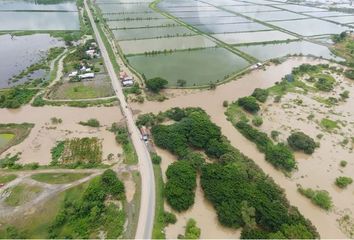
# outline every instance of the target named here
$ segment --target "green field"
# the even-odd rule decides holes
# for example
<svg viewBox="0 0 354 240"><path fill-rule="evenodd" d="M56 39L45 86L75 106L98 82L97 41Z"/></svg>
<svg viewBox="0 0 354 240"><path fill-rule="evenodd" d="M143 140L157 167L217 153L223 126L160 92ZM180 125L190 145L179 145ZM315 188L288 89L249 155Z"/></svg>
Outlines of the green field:
<svg viewBox="0 0 354 240"><path fill-rule="evenodd" d="M15 136L14 134L10 133L0 133L0 148L1 148L7 145Z"/></svg>
<svg viewBox="0 0 354 240"><path fill-rule="evenodd" d="M37 181L46 183L51 184L64 184L76 181L90 175L90 173L39 173L31 176L31 178Z"/></svg>
<svg viewBox="0 0 354 240"><path fill-rule="evenodd" d="M9 192L10 190L10 194L6 197L4 202L9 206L19 206L35 198L42 190L42 188L38 186L25 184L19 184L14 187L8 190Z"/></svg>
<svg viewBox="0 0 354 240"><path fill-rule="evenodd" d="M186 80L186 86L198 86L207 85L211 82L215 82L224 80L228 76L241 70L248 66L248 62L240 57L225 49L221 48L208 48L202 50L184 51L176 52L169 54L159 54L151 56L139 55L128 57L127 58L130 64L139 72L145 75L147 79L157 77L161 77L169 81L169 86L172 87L177 86L177 82L179 79Z"/></svg>

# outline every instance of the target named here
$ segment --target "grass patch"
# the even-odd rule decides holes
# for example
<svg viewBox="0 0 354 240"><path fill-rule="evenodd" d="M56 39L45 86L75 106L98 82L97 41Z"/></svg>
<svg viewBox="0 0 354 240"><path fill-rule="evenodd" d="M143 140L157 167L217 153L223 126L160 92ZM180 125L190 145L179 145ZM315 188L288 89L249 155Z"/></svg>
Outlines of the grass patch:
<svg viewBox="0 0 354 240"><path fill-rule="evenodd" d="M31 185L25 184L19 184L14 187L8 190L10 193L8 197L4 201L7 205L12 206L19 206L31 200L37 196L42 190L42 188L38 186Z"/></svg>
<svg viewBox="0 0 354 240"><path fill-rule="evenodd" d="M154 164L153 167L155 179L155 187L156 195L154 223L153 227L152 238L155 239L164 239L166 238L164 228L165 228L164 215L164 193L163 195L164 186L161 169L159 165Z"/></svg>
<svg viewBox="0 0 354 240"><path fill-rule="evenodd" d="M134 147L129 136L128 129L124 126L118 126L120 125L114 123L111 128L110 131L114 132L116 136L116 141L120 144L122 144L124 156L124 163L130 165L134 165L138 163L138 158L135 151Z"/></svg>
<svg viewBox="0 0 354 240"><path fill-rule="evenodd" d="M17 178L17 175L13 174L9 174L7 175L1 175L0 178L0 184L5 184L12 181Z"/></svg>
<svg viewBox="0 0 354 240"><path fill-rule="evenodd" d="M16 226L15 231L16 229L18 233L17 237L23 238L42 239L48 239L48 229L50 225L54 220L60 208L63 204L65 199L71 202L82 197L83 194L89 183L87 182L76 186L56 195L44 204L38 207L35 213L27 215L23 215L19 217L11 219L5 223L0 226L0 238L11 238L8 233L7 228L13 228ZM12 238L16 238L13 235Z"/></svg>
<svg viewBox="0 0 354 240"><path fill-rule="evenodd" d="M331 131L337 128L338 128L339 130L340 126L338 126L337 122L327 118L323 118L325 119L322 119L320 123L321 127L323 127L325 130L330 131Z"/></svg>
<svg viewBox="0 0 354 240"><path fill-rule="evenodd" d="M12 134L15 136L14 137L2 144L0 138L0 154L1 154L11 147L20 143L28 136L31 130L34 126L34 124L27 123L24 123L20 124L0 124L0 135L3 134Z"/></svg>
<svg viewBox="0 0 354 240"><path fill-rule="evenodd" d="M85 122L81 121L79 123L80 125L92 127L100 127L100 124L98 120L96 119L89 119L89 120Z"/></svg>
<svg viewBox="0 0 354 240"><path fill-rule="evenodd" d="M90 173L39 173L31 176L31 178L37 181L52 184L63 184L73 182L83 178L90 175Z"/></svg>
<svg viewBox="0 0 354 240"><path fill-rule="evenodd" d="M314 190L309 188L305 189L301 187L299 187L298 190L300 193L310 199L311 199L312 203L326 210L329 210L332 206L332 200L328 192L324 190Z"/></svg>

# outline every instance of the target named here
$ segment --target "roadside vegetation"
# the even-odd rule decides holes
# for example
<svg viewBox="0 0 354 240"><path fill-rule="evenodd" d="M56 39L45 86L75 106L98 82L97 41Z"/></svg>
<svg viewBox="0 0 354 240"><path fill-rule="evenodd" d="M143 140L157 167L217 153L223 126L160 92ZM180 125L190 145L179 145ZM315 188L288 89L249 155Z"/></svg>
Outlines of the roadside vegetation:
<svg viewBox="0 0 354 240"><path fill-rule="evenodd" d="M154 141L157 146L168 150L177 156L180 161L170 166L167 173L170 182L173 176L183 176L177 181L186 184L182 189L179 183L166 183L173 185L176 193L188 192L192 196L174 199L173 205L178 200L182 200L186 209L194 198L194 194L192 190L195 185L195 174L192 170L200 171L201 177L201 185L206 198L212 203L218 215L218 219L222 225L233 228L243 228L242 233L249 231L262 231L262 238L267 238L273 234L289 236L285 228L290 227L298 232L294 238L301 238L307 234L313 238L319 236L313 225L300 214L298 210L290 205L286 199L283 190L278 187L269 176L265 175L252 161L230 145L228 141L221 134L220 128L210 121L209 117L203 110L196 108L181 109L175 108L158 115L147 114L138 118L138 123L152 126L152 133ZM195 150L204 151L214 163L206 163L199 157L189 157ZM170 119L176 122L167 126L159 123ZM164 195L168 199L168 192Z"/></svg>
<svg viewBox="0 0 354 240"><path fill-rule="evenodd" d="M39 173L31 175L31 178L36 181L51 184L64 184L76 181L90 175L90 173Z"/></svg>

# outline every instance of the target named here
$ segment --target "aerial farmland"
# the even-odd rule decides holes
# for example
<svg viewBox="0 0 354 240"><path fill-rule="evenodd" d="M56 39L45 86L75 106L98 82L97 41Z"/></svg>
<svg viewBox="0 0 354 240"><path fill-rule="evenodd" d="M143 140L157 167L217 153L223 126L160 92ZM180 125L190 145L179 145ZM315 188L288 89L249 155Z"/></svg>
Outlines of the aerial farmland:
<svg viewBox="0 0 354 240"><path fill-rule="evenodd" d="M156 1L146 0L129 1L125 0L97 0L96 5L100 8L100 13L126 61L131 67L146 79L160 77L168 80L168 87L201 87L223 82L244 72L256 63L263 62L291 55L307 55L320 57L330 60L341 61L344 60L332 54L328 47L331 41L330 36L353 28L354 14L330 11L324 8L290 4L285 1L251 0L240 1L234 0L206 0L202 1L192 0L173 1L169 0ZM186 82L181 86L180 81Z"/></svg>

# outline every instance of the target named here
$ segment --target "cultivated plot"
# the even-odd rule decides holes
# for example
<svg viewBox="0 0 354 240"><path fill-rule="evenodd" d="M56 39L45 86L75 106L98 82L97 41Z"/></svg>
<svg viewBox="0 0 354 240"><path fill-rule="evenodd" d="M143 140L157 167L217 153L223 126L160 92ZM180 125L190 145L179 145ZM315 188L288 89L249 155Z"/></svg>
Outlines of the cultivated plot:
<svg viewBox="0 0 354 240"><path fill-rule="evenodd" d="M271 24L297 34L304 36L326 35L327 34L338 34L346 30L348 30L348 28L340 26L336 24L321 20L317 19L303 19L301 20L284 21L272 22L268 22L271 23Z"/></svg>
<svg viewBox="0 0 354 240"><path fill-rule="evenodd" d="M339 23L344 24L350 23L354 23L354 15L350 15L352 16L348 16L334 17L327 17L323 19L325 19Z"/></svg>
<svg viewBox="0 0 354 240"><path fill-rule="evenodd" d="M281 43L276 44L256 45L244 46L236 47L240 50L254 57L263 61L276 58L283 57L289 54L291 55L296 54L309 55L322 57L327 59L342 60L332 54L328 48L320 45L305 41L295 41L297 42Z"/></svg>
<svg viewBox="0 0 354 240"><path fill-rule="evenodd" d="M178 50L198 48L212 47L216 46L215 42L214 42L203 36L196 35L194 36L180 37L162 38L148 39L136 40L124 41L120 41L119 44L124 53L125 54L129 54L148 53L154 51L159 51Z"/></svg>
<svg viewBox="0 0 354 240"><path fill-rule="evenodd" d="M245 6L229 6L225 7L225 9L236 12L241 12L239 13L246 12L263 12L274 11L278 11L279 9L268 6L260 5L249 5Z"/></svg>
<svg viewBox="0 0 354 240"><path fill-rule="evenodd" d="M143 39L165 37L181 36L185 36L196 35L196 33L184 27L180 26L176 26L174 27L153 27L148 29L148 30L143 28L131 29L126 29L112 30L113 33L116 39L120 41L123 40L130 40Z"/></svg>
<svg viewBox="0 0 354 240"><path fill-rule="evenodd" d="M324 17L341 16L346 16L350 14L338 12L332 11L322 11L320 12L308 12L304 14L315 17Z"/></svg>
<svg viewBox="0 0 354 240"><path fill-rule="evenodd" d="M238 23L251 22L251 21L245 18L236 16L232 16L230 17L197 17L181 18L181 20L191 25L200 25L217 24L221 24Z"/></svg>
<svg viewBox="0 0 354 240"><path fill-rule="evenodd" d="M257 23L251 22L249 23L245 23L229 24L225 24L195 25L196 29L197 28L201 31L208 33L222 33L243 32L259 31L266 30L270 30L270 28L264 25Z"/></svg>
<svg viewBox="0 0 354 240"><path fill-rule="evenodd" d="M136 13L149 12L153 12L153 10L149 8L148 3L142 3L136 4L138 3L133 3L131 4L99 4L99 6L101 9L102 13L123 13L121 14L128 13Z"/></svg>
<svg viewBox="0 0 354 240"><path fill-rule="evenodd" d="M201 12L197 11L191 12L179 12L169 13L172 14L172 15L180 18L189 17L193 17L197 18L204 17L221 17L234 16L234 14L224 11L218 10L216 11L209 11Z"/></svg>
<svg viewBox="0 0 354 240"><path fill-rule="evenodd" d="M240 44L251 43L264 42L279 41L292 40L297 38L293 36L279 31L261 31L259 32L253 32L235 33L217 34L213 34L212 36L226 43L231 44Z"/></svg>
<svg viewBox="0 0 354 240"><path fill-rule="evenodd" d="M286 4L282 5L278 5L275 7L291 11L298 12L317 12L322 10L325 11L327 10L325 9L315 7L311 7L307 6L292 4Z"/></svg>
<svg viewBox="0 0 354 240"><path fill-rule="evenodd" d="M174 21L170 19L164 18L166 19L160 18L162 19L154 19L143 21L145 20L140 20L120 21L107 21L107 25L108 25L110 29L127 28L141 28L152 27L169 26L173 26L178 24Z"/></svg>
<svg viewBox="0 0 354 240"><path fill-rule="evenodd" d="M301 19L310 18L307 16L287 11L274 11L272 12L265 12L247 13L243 13L243 15L259 20L264 21L271 21L284 20Z"/></svg>
<svg viewBox="0 0 354 240"><path fill-rule="evenodd" d="M108 20L123 20L127 21L134 20L147 20L164 18L166 17L156 12L152 12L150 13L138 13L120 14L103 14L103 17Z"/></svg>
<svg viewBox="0 0 354 240"><path fill-rule="evenodd" d="M186 80L186 86L191 86L206 85L211 82L222 81L226 76L239 71L250 64L243 59L223 48L208 48L208 49L189 51L180 51L169 54L160 54L151 56L139 55L128 57L129 62L136 70L145 75L147 79L157 77L161 77L167 79L169 82L169 86L177 86L177 82L179 79Z"/></svg>

